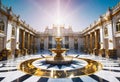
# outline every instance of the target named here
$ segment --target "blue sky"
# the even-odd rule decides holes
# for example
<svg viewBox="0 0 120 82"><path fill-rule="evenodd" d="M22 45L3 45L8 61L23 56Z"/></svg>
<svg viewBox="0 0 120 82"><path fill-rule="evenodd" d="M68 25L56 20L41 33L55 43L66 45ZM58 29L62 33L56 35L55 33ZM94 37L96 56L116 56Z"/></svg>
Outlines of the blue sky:
<svg viewBox="0 0 120 82"><path fill-rule="evenodd" d="M108 7L114 7L120 0L2 0L3 4L6 6L12 6L14 14L20 15L20 18L26 21L27 25L28 24L35 29L39 31L44 31L44 28L47 26L52 27L53 24L57 24L59 19L60 23L61 24L65 24L66 27L71 26L72 26L73 30L75 31L79 31L84 29L92 23L99 18L99 16L103 14L107 11Z"/></svg>

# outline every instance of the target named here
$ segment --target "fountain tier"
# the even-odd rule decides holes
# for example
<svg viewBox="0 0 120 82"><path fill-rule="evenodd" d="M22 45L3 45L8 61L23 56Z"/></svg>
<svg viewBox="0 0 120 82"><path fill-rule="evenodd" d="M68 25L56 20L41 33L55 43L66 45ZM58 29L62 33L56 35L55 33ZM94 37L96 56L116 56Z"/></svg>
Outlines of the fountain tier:
<svg viewBox="0 0 120 82"><path fill-rule="evenodd" d="M57 54L53 57L46 58L46 63L51 64L70 64L72 61L72 57L66 56L62 56L62 53L64 53L69 49L61 48L61 44L62 38L58 37L55 38L56 42L56 45L57 43L56 48L50 49L51 52Z"/></svg>

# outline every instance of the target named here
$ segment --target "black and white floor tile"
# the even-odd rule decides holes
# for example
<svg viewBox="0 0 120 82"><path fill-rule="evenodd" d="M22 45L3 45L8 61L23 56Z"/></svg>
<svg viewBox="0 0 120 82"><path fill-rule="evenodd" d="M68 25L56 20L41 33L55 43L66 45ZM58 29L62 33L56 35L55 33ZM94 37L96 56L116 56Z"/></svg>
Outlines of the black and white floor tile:
<svg viewBox="0 0 120 82"><path fill-rule="evenodd" d="M38 60L37 60L32 63L32 65L36 67L42 69L43 69L47 70L45 69L49 70L53 69L51 70L73 70L78 68L82 68L86 66L88 63L87 62L83 60L73 59L74 60L70 63L72 64L62 65L55 65L47 64L45 61L45 59L40 60L42 59ZM44 57L43 55L42 57Z"/></svg>
<svg viewBox="0 0 120 82"><path fill-rule="evenodd" d="M3 61L5 62L0 62L0 82L120 82L120 60L114 60L100 57L82 54L74 54L72 55L71 53L71 56L78 57L88 58L91 59L101 62L103 65L103 69L101 71L97 72L96 73L91 75L78 77L74 78L54 78L56 79L50 78L40 77L27 74L26 74L23 72L19 70L18 71L18 66L20 63L21 62L26 60L29 59L40 57L46 57L44 56L48 54L43 54L42 56L40 55L34 55L22 57L17 58L13 60ZM45 69L61 69L65 68L68 69L72 69L78 65L73 65L67 66L63 65L65 66L54 66L48 65L46 66L43 62L42 66L45 67L47 68Z"/></svg>

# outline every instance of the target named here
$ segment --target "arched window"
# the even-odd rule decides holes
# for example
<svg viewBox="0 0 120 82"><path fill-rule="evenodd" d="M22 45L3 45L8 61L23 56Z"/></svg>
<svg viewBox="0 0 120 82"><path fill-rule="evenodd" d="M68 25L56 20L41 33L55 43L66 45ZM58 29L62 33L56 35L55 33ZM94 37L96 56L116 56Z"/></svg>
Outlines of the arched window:
<svg viewBox="0 0 120 82"><path fill-rule="evenodd" d="M120 19L119 19L116 24L116 31L119 32L120 30Z"/></svg>
<svg viewBox="0 0 120 82"><path fill-rule="evenodd" d="M0 33L2 31L3 33L4 29L4 23L1 19L0 22Z"/></svg>
<svg viewBox="0 0 120 82"><path fill-rule="evenodd" d="M108 36L108 30L106 26L104 29L104 35L107 36Z"/></svg>
<svg viewBox="0 0 120 82"><path fill-rule="evenodd" d="M15 36L15 27L12 27L12 36Z"/></svg>

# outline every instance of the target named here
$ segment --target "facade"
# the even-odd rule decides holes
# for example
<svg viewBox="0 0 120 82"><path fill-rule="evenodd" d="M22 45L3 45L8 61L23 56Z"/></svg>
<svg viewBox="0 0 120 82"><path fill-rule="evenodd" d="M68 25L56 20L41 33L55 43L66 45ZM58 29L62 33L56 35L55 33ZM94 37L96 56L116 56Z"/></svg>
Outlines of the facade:
<svg viewBox="0 0 120 82"><path fill-rule="evenodd" d="M53 25L53 27L51 29L47 27L46 28L44 32L43 33L39 33L40 42L39 46L40 44L40 49L42 50L44 50L42 49L47 50L51 48L55 48L56 46L55 38L58 34L57 35L58 31L58 28L61 28L59 29L60 31L60 37L62 37L62 46L63 48L74 49L80 51L82 50L83 46L83 38L80 32L73 32L73 31L71 27L65 28L65 26L63 25L59 26L57 25Z"/></svg>
<svg viewBox="0 0 120 82"><path fill-rule="evenodd" d="M84 30L83 31L82 33L84 37L84 43L85 41L84 46L85 50L83 50L87 53L99 55L106 57L111 57L113 58L120 57L120 3L119 3L114 7L112 9L108 8L107 12L103 15L99 17L100 18Z"/></svg>
<svg viewBox="0 0 120 82"><path fill-rule="evenodd" d="M99 17L97 21L93 21L95 22L81 32L73 32L72 28L70 27L66 28L64 25L58 26L57 25L53 25L52 29L51 29L47 27L46 28L44 32L38 32L32 28L22 20L21 20L19 14L18 16L13 13L11 6L10 8L6 7L0 2L0 60L5 60L8 58L12 58L35 53L39 52L41 50L47 50L51 48L55 48L56 44L55 42L55 38L57 34L57 30L59 26L60 29L60 33L63 40L62 42L62 46L63 48L74 49L80 51L84 51L85 53L94 54L105 57L111 57L113 58L120 57L120 3L119 3L114 7L111 9L109 8L105 14Z"/></svg>
<svg viewBox="0 0 120 82"><path fill-rule="evenodd" d="M1 1L0 3L0 60L4 60L8 58L12 58L27 54L34 53L35 53L36 49L35 40L36 42L36 36L35 36L37 32L22 20L20 20L20 16L18 15L19 16L15 15L12 11L12 10L11 6L10 8L6 7L5 6L1 4Z"/></svg>

